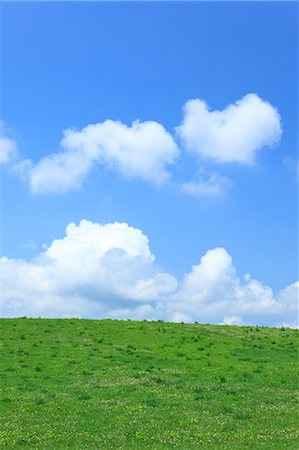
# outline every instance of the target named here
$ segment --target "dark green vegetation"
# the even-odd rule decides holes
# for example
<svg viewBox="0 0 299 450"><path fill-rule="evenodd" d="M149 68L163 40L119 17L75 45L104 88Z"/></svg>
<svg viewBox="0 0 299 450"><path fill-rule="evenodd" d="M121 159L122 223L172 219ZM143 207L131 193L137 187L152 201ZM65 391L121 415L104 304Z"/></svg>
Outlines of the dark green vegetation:
<svg viewBox="0 0 299 450"><path fill-rule="evenodd" d="M1 363L2 395L1 402L1 448L8 449L22 448L39 449L141 449L198 448L221 449L299 449L298 418L296 398L298 360L296 348L297 330L267 328L176 324L160 322L105 321L28 319L3 319L0 323L3 348Z"/></svg>

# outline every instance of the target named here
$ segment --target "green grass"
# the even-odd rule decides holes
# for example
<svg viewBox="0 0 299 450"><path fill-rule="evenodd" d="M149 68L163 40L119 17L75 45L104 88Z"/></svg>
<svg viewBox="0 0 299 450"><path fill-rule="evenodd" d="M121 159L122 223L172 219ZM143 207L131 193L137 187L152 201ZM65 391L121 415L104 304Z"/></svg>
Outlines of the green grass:
<svg viewBox="0 0 299 450"><path fill-rule="evenodd" d="M28 448L33 449L160 449L177 448L186 450L199 448L216 449L299 449L298 417L296 394L298 383L297 373L298 369L298 334L297 330L155 322L115 321L110 320L96 321L72 319L1 319L2 350L1 367L1 448L8 449Z"/></svg>

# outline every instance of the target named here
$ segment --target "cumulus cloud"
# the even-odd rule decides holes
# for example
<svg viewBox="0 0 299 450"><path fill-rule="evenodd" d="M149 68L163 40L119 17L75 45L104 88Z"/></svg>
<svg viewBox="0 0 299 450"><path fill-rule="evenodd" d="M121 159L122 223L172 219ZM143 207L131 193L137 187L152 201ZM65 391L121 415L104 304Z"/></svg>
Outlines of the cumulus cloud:
<svg viewBox="0 0 299 450"><path fill-rule="evenodd" d="M17 149L17 145L15 141L7 136L5 126L3 121L0 121L0 164L6 164L12 161L16 154Z"/></svg>
<svg viewBox="0 0 299 450"><path fill-rule="evenodd" d="M64 136L61 142L59 151L44 157L36 164L27 162L18 168L27 178L33 193L54 192L63 192L80 187L87 175L95 164L101 164L104 168L118 172L125 179L138 178L159 185L167 181L171 176L166 167L174 163L179 153L178 148L171 134L167 132L161 124L153 121L144 122L134 121L130 127L118 121L107 120L101 123L90 125L78 131L70 129L64 130Z"/></svg>
<svg viewBox="0 0 299 450"><path fill-rule="evenodd" d="M41 253L29 262L25 260L2 258L3 299L2 312L3 317L29 316L58 317L76 317L134 319L165 320L190 322L194 321L215 323L272 325L293 324L298 308L298 282L287 287L275 295L269 287L247 275L242 280L238 275L230 254L223 248L210 249L180 282L170 274L160 269L150 249L148 238L138 229L131 227L125 223L100 224L82 220L77 226L73 222L67 226L65 236L55 240Z"/></svg>
<svg viewBox="0 0 299 450"><path fill-rule="evenodd" d="M91 124L80 130L66 129L56 152L47 155L36 162L26 159L17 161L12 167L13 171L27 181L33 193L61 193L80 188L84 181L95 165L100 165L103 169L116 172L125 179L141 179L155 185L161 185L171 178L170 168L178 159L180 152L174 136L156 121L134 122L129 126L119 121L106 120L100 123ZM175 128L176 135L190 152L194 153L201 159L219 163L235 162L245 164L252 164L258 151L267 146L270 147L279 142L282 132L280 116L276 108L255 94L248 94L235 103L231 104L221 111L210 111L204 100L196 99L187 101L184 107L184 116L181 125ZM197 180L185 182L181 187L184 192L197 197L219 197L227 190L231 184L228 178L215 172L209 174L201 172ZM16 149L16 142L4 135L4 126L0 124L0 163L7 163L11 161ZM286 158L286 164L290 166L290 161Z"/></svg>
<svg viewBox="0 0 299 450"><path fill-rule="evenodd" d="M295 327L298 319L298 281L288 286L275 295L270 287L246 274L242 280L238 275L230 254L223 248L216 248L208 251L185 277L179 288L170 301L169 308L175 307L177 312L188 312L194 320L216 323L244 325L258 324L268 326L282 326L282 323L292 323Z"/></svg>
<svg viewBox="0 0 299 450"><path fill-rule="evenodd" d="M215 172L211 173L208 173L203 170L201 170L198 177L196 181L192 181L183 183L181 187L184 192L192 196L197 197L201 197L216 198L223 197L232 184L230 179Z"/></svg>
<svg viewBox="0 0 299 450"><path fill-rule="evenodd" d="M248 94L233 104L231 104L221 111L216 110L210 111L207 105L203 100L197 99L189 100L184 107L184 116L182 124L176 128L177 133L187 149L204 159L211 160L218 163L224 163L235 162L245 164L253 164L256 153L265 146L271 146L279 142L282 132L280 116L276 108L269 103L263 100L257 94Z"/></svg>
<svg viewBox="0 0 299 450"><path fill-rule="evenodd" d="M12 259L2 258L4 297L3 312L4 316L17 315L68 316L81 315L87 317L98 317L107 314L107 310L120 308L124 305L131 307L136 302L145 302L153 299L162 298L166 294L175 290L177 282L174 277L158 269L154 264L154 257L150 250L147 237L139 230L124 223L115 223L103 225L82 220L78 226L72 223L67 226L65 236L60 239L55 239L47 249L30 262Z"/></svg>
<svg viewBox="0 0 299 450"><path fill-rule="evenodd" d="M298 302L299 282L297 281L288 286L280 291L279 292L277 296L278 301L282 304L284 304L292 314L291 315L292 318L297 318L298 320Z"/></svg>

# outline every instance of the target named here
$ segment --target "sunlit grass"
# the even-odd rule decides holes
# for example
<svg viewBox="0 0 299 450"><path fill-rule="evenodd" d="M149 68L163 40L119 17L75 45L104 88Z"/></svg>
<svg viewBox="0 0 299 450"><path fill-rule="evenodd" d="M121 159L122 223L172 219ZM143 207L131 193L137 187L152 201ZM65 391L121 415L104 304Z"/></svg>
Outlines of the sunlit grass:
<svg viewBox="0 0 299 450"><path fill-rule="evenodd" d="M1 324L2 353L1 364L2 395L1 402L1 448L64 449L108 449L112 448L137 449L195 448L228 449L299 449L296 390L298 386L297 331L288 329L177 324L160 322L105 321L93 321L73 319L2 319Z"/></svg>

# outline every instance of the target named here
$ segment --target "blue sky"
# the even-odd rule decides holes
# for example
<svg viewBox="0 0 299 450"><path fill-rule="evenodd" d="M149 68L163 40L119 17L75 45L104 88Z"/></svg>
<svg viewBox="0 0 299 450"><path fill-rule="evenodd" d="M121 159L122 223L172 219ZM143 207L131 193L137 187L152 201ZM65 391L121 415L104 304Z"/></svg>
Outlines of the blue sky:
<svg viewBox="0 0 299 450"><path fill-rule="evenodd" d="M269 3L200 3L1 3L2 41L1 118L3 122L2 132L15 146L14 157L2 167L2 254L10 260L28 262L55 239L63 240L67 224L85 219L96 224L123 222L147 235L152 254L156 257L156 270L171 274L181 285L183 279L209 250L223 247L231 257L239 277L247 273L272 289L274 295L297 280L297 191L298 185L297 152L297 4L285 2ZM101 124L108 119L130 126L137 119L141 122L154 121L163 127L163 133L168 133L177 149L168 159L163 167L172 177L166 182L152 183L149 167L146 178L138 172L125 173L128 167L106 158L106 163L94 163L78 184L56 192L51 189L32 188L32 174L41 159L59 151L64 129L74 129L78 132L91 124ZM241 135L233 156L222 158L221 153L227 151L221 145L216 156L209 156L216 146L212 136L204 136L192 151L187 134L177 129L184 121L183 108L190 99L205 101L210 111L221 111L252 93L259 109L270 104L268 131L260 130L252 149L251 160L237 161L236 155L244 150ZM248 142L263 123L258 109L252 127L243 138ZM192 195L185 185L201 181L201 190ZM251 100L245 100L244 115L252 107ZM275 119L275 110L280 118L280 136ZM213 184L213 193L207 190L207 179ZM215 316L206 318L216 322L221 319ZM24 160L31 166L24 170ZM235 137L229 143L233 149Z"/></svg>

